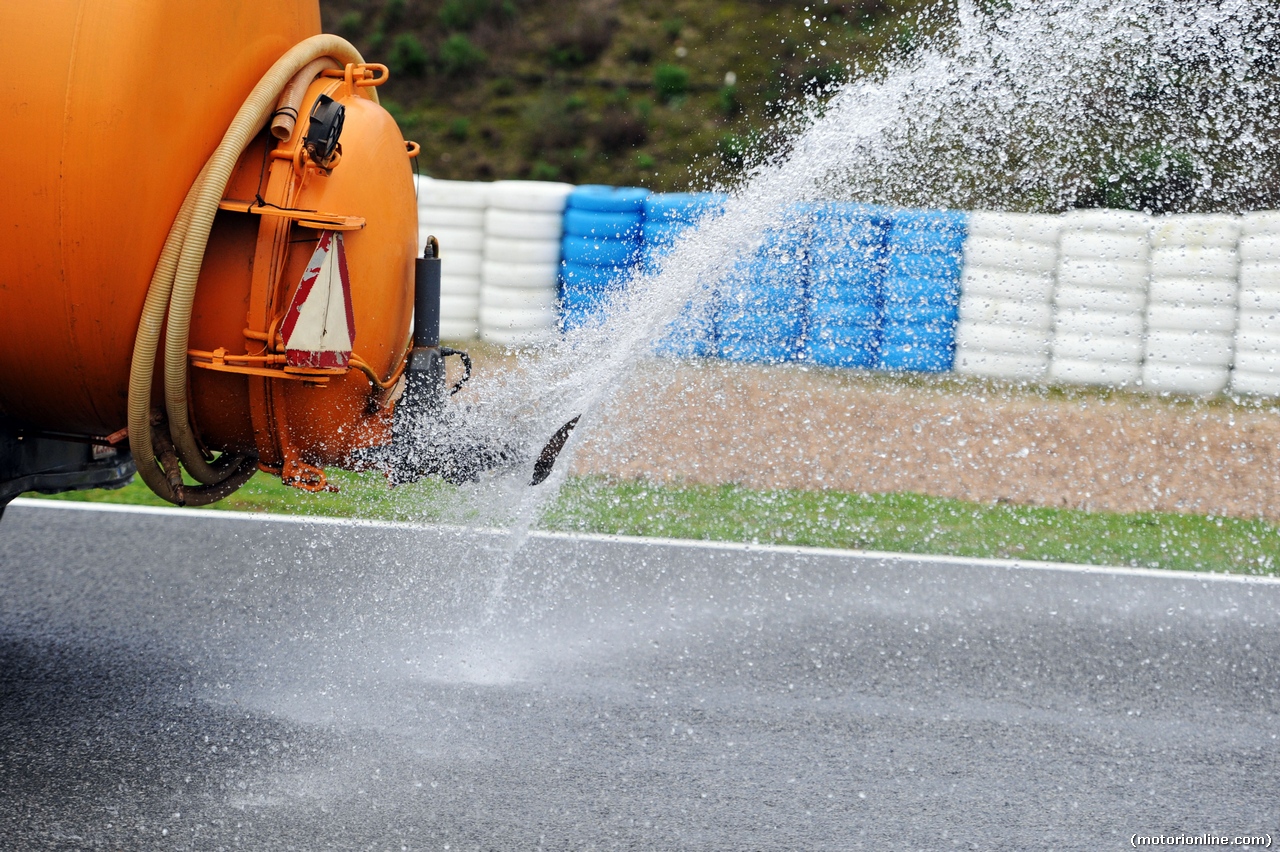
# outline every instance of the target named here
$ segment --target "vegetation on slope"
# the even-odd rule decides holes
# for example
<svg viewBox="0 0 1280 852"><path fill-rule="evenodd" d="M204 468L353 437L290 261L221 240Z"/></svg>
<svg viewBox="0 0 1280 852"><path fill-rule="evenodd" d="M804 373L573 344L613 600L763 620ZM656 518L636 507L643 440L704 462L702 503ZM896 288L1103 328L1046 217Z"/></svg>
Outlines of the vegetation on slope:
<svg viewBox="0 0 1280 852"><path fill-rule="evenodd" d="M887 51L909 50L939 14L928 0L785 0L569 0L321 0L324 28L350 39L370 60L387 63L394 75L381 94L408 137L423 144L420 168L432 176L457 179L525 178L640 185L669 191L736 173L746 153L800 100L873 65Z"/></svg>

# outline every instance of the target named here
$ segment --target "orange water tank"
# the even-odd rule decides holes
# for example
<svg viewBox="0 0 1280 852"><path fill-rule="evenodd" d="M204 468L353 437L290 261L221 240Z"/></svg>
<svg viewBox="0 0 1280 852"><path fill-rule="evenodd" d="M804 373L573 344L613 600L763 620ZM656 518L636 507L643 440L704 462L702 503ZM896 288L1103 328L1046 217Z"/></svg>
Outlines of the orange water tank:
<svg viewBox="0 0 1280 852"><path fill-rule="evenodd" d="M119 435L129 422L129 386L143 306L166 241L186 196L252 91L281 58L321 29L316 0L191 0L54 0L0 4L0 38L7 64L0 82L0 160L5 164L0 184L0 419L33 430L94 436ZM157 430L166 420L187 419L205 458L239 452L267 469L311 470L346 463L355 449L389 441L389 413L409 346L417 231L410 145L376 101L375 87L386 71L339 56L308 80L295 128L282 139L257 131L226 182L203 254L189 325L188 403L180 413L162 391L164 338L157 351L152 399ZM323 240L342 242L353 332L351 360L307 370L287 357L280 327ZM310 110L326 96L346 113L336 151L327 162L316 162L303 144ZM163 437L134 456L162 456L169 442Z"/></svg>

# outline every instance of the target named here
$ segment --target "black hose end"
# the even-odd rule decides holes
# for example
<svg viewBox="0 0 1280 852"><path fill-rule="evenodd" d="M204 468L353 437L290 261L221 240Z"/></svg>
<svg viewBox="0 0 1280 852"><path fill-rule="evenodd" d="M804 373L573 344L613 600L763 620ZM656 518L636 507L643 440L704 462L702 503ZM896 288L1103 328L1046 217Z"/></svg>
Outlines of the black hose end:
<svg viewBox="0 0 1280 852"><path fill-rule="evenodd" d="M530 485L535 486L539 485L549 477L554 467L555 462L566 444L571 434L579 421L580 416L576 416L557 430L545 445L535 463Z"/></svg>

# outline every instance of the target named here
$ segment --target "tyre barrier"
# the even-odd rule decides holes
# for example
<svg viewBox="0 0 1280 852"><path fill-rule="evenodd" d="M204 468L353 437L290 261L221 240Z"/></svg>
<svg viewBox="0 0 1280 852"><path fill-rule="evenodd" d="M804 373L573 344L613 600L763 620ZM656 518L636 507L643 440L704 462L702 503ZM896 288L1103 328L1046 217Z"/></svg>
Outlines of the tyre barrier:
<svg viewBox="0 0 1280 852"><path fill-rule="evenodd" d="M808 301L809 330L805 342L805 359L821 366L871 369L878 365L881 343L886 244L892 216L887 209L852 203L834 202L822 206L815 212L810 248L812 263Z"/></svg>
<svg viewBox="0 0 1280 852"><path fill-rule="evenodd" d="M1049 369L1054 314L1054 275L1057 264L1060 216L975 211L970 217L960 288L955 365L957 373L1016 381L1041 381Z"/></svg>
<svg viewBox="0 0 1280 852"><path fill-rule="evenodd" d="M963 253L967 237L967 214L955 211L894 210L891 217L885 248L886 265L883 284L881 336L877 367L883 371L944 372L952 370L955 348L955 330L958 318Z"/></svg>
<svg viewBox="0 0 1280 852"><path fill-rule="evenodd" d="M1234 356L1230 387L1233 392L1252 395L1280 396L1280 212L1247 213L1240 219L1238 315L1234 339Z"/></svg>
<svg viewBox="0 0 1280 852"><path fill-rule="evenodd" d="M644 202L650 191L639 188L619 188L597 185L584 185L572 190L567 199L561 253L564 263L560 279L560 322L565 331L596 321L602 314L612 293L621 288L633 273L639 261Z"/></svg>
<svg viewBox="0 0 1280 852"><path fill-rule="evenodd" d="M1141 384L1152 225L1151 217L1130 211L1100 210L1074 210L1063 215L1057 269L1053 350L1048 375L1055 382L1135 387ZM1090 293L1101 297L1092 302Z"/></svg>
<svg viewBox="0 0 1280 852"><path fill-rule="evenodd" d="M481 339L503 346L523 346L540 344L555 339L558 319L556 304L561 255L560 249L567 196L575 190L571 184L510 180L490 183L484 219L483 260L481 267L478 319Z"/></svg>
<svg viewBox="0 0 1280 852"><path fill-rule="evenodd" d="M644 200L641 236L641 270L649 275L660 272L665 258L674 248L683 235L696 231L702 221L722 215L727 196L716 193L653 193ZM660 356L680 358L715 357L719 350L716 325L718 282L699 282L697 293L686 302L677 318L668 324L663 334L653 345L653 353Z"/></svg>
<svg viewBox="0 0 1280 852"><path fill-rule="evenodd" d="M803 359L807 326L806 306L809 292L811 265L809 253L813 210L806 206L797 206L785 216L788 227L766 229L756 250L738 263L735 270L717 284L715 323L718 356L727 360L766 363L778 363Z"/></svg>
<svg viewBox="0 0 1280 852"><path fill-rule="evenodd" d="M489 184L417 177L417 190L419 231L419 255L425 248L427 237L433 234L438 239L441 253L441 298L440 331L442 338L456 340L475 338L479 333L479 298L485 210L488 204Z"/></svg>
<svg viewBox="0 0 1280 852"><path fill-rule="evenodd" d="M1191 215L1156 219L1151 230L1150 281L1146 310L1145 347L1142 371L1142 387L1147 390L1194 394L1215 394L1227 389L1233 357L1238 298L1240 223L1237 217L1226 215Z"/></svg>
<svg viewBox="0 0 1280 852"><path fill-rule="evenodd" d="M1280 396L1280 212L1153 217L1125 211L1079 210L1057 215L884 209L847 202L825 202L788 216L791 226L766 232L759 249L722 281L708 282L654 346L655 353L674 357L715 356L744 361L804 360L819 366L955 372L1006 381L1098 384L1172 393ZM420 235L435 234L442 244L442 335L457 339L476 335L506 346L542 342L585 321L637 271L658 273L677 242L705 216L721 213L726 196L517 181L486 183L418 179Z"/></svg>

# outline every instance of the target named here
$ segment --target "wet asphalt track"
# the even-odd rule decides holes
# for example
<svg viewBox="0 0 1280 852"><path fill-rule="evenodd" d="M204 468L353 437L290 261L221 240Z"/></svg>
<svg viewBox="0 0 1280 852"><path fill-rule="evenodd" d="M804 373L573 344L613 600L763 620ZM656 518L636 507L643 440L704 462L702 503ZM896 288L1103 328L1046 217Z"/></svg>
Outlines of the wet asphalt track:
<svg viewBox="0 0 1280 852"><path fill-rule="evenodd" d="M920 560L537 537L504 576L500 537L459 531L267 521L198 513L128 513L11 506L0 533L0 847L148 849L1119 849L1137 832L1269 832L1280 842L1280 584Z"/></svg>

